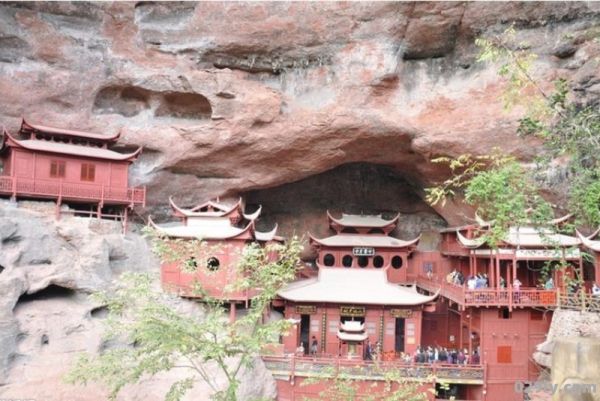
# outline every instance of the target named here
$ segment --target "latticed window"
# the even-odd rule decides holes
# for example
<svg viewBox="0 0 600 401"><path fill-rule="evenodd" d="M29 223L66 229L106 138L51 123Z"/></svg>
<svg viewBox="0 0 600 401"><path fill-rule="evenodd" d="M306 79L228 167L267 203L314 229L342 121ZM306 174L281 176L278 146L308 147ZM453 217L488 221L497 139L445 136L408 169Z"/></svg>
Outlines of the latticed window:
<svg viewBox="0 0 600 401"><path fill-rule="evenodd" d="M94 181L95 179L95 165L93 164L87 163L83 163L81 166L81 180L84 181Z"/></svg>
<svg viewBox="0 0 600 401"><path fill-rule="evenodd" d="M66 165L65 161L53 160L52 160L50 164L50 177L55 178L63 178L65 177Z"/></svg>

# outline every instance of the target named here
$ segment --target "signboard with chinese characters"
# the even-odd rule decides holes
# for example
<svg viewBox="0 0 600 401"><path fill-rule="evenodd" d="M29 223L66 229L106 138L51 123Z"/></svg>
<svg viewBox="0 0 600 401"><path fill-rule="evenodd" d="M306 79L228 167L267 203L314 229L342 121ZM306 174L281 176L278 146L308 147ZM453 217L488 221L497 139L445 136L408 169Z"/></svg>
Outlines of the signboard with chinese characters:
<svg viewBox="0 0 600 401"><path fill-rule="evenodd" d="M304 315L309 314L315 314L317 310L315 305L297 305L295 308L297 314Z"/></svg>
<svg viewBox="0 0 600 401"><path fill-rule="evenodd" d="M358 256L371 256L375 255L375 249L371 247L354 247L353 250L353 255Z"/></svg>
<svg viewBox="0 0 600 401"><path fill-rule="evenodd" d="M365 307L359 307L341 306L340 309L340 315L342 316L361 317L365 316Z"/></svg>
<svg viewBox="0 0 600 401"><path fill-rule="evenodd" d="M410 309L391 309L390 311L390 315L395 318L410 318L412 315L412 310Z"/></svg>

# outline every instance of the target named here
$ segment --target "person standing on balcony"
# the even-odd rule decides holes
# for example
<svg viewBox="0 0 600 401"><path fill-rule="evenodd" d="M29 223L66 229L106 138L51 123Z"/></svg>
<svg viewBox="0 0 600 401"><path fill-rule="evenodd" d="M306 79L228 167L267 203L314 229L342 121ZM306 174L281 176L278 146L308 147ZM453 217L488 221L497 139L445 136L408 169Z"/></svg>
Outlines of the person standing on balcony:
<svg viewBox="0 0 600 401"><path fill-rule="evenodd" d="M522 284L518 278L515 278L513 282L513 287L515 291L520 291L520 286L521 288Z"/></svg>
<svg viewBox="0 0 600 401"><path fill-rule="evenodd" d="M459 351L457 357L457 363L461 365L465 364L466 358L466 356L464 352L463 351Z"/></svg>
<svg viewBox="0 0 600 401"><path fill-rule="evenodd" d="M545 290L553 290L554 288L554 284L553 279L551 276L546 282L544 286Z"/></svg>
<svg viewBox="0 0 600 401"><path fill-rule="evenodd" d="M592 289L592 296L595 297L600 298L600 287L595 283L594 282Z"/></svg>
<svg viewBox="0 0 600 401"><path fill-rule="evenodd" d="M375 360L379 361L381 358L381 342L379 341L377 341L375 345L375 351L374 349L375 355L374 353Z"/></svg>
<svg viewBox="0 0 600 401"><path fill-rule="evenodd" d="M369 338L366 339L364 358L365 360L369 360L369 361L373 359L373 352L371 344Z"/></svg>
<svg viewBox="0 0 600 401"><path fill-rule="evenodd" d="M461 286L464 284L464 276L461 272L457 272L456 276L455 277L455 284Z"/></svg>
<svg viewBox="0 0 600 401"><path fill-rule="evenodd" d="M310 353L312 356L316 356L318 349L318 342L316 338L317 337L313 335L311 341Z"/></svg>
<svg viewBox="0 0 600 401"><path fill-rule="evenodd" d="M447 349L442 347L439 353L439 361L442 363L446 363L447 361L448 356Z"/></svg>
<svg viewBox="0 0 600 401"><path fill-rule="evenodd" d="M473 354L471 360L471 364L474 364L479 365L480 363L480 357L477 351L478 350L473 350Z"/></svg>
<svg viewBox="0 0 600 401"><path fill-rule="evenodd" d="M446 278L447 283L451 284L455 282L456 277L457 273L456 269L455 269L447 275Z"/></svg>
<svg viewBox="0 0 600 401"><path fill-rule="evenodd" d="M505 289L506 287L506 280L501 275L500 280L500 288Z"/></svg>

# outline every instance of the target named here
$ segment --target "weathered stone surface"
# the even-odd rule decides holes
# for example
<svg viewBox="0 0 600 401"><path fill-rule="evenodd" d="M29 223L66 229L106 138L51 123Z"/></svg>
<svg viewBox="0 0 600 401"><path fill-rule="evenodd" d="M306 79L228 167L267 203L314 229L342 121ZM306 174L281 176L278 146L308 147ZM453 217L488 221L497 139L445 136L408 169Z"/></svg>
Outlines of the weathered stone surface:
<svg viewBox="0 0 600 401"><path fill-rule="evenodd" d="M514 133L520 111L504 112L500 98L505 83L496 74L497 66L477 64L473 38L500 33L514 22L518 37L540 56L534 67L534 77L547 82L559 75L574 78L583 100L593 102L597 97L599 43L593 39L598 27L599 4L591 2L561 3L475 3L463 2L417 3L156 3L8 3L0 5L0 120L11 129L15 129L21 116L56 125L110 133L124 126L124 144L142 144L146 150L135 168L134 183L149 185L149 210L160 211L170 194L197 200L212 196L232 196L297 181L349 163L370 163L388 166L411 184L418 196L421 189L448 173L427 161L433 156L487 152L495 145L525 160L537 153L536 143L517 140ZM459 206L436 211L450 223L464 222L465 209ZM294 204L290 204L283 222L294 213ZM563 47L569 42L578 48L571 56L572 48ZM392 203L382 209L393 210Z"/></svg>
<svg viewBox="0 0 600 401"><path fill-rule="evenodd" d="M600 358L600 338L592 338L572 337L556 339L553 353L552 370L552 381L557 388L553 395L552 401L596 401L600 400L600 394L597 388L600 375L600 364L598 364L598 358Z"/></svg>
<svg viewBox="0 0 600 401"><path fill-rule="evenodd" d="M2 200L0 204L0 320L0 399L20 399L96 401L107 398L107 391L98 385L84 387L67 385L63 378L81 352L97 353L105 347L102 338L105 310L88 298L88 293L111 288L123 271L143 271L158 275L158 262L153 256L145 239L135 232L123 235L120 223L101 220L63 216L59 222L54 219L54 204L50 202L25 202L13 203ZM119 397L120 401L161 401L173 382L184 377L178 369L144 380L125 389ZM276 383L258 359L253 367L243 372L239 400L274 397ZM202 317L202 309L197 303L166 296L166 300L180 312ZM208 400L210 392L206 385L200 382L185 400Z"/></svg>
<svg viewBox="0 0 600 401"><path fill-rule="evenodd" d="M596 313L574 311L570 310L558 309L553 314L551 326L545 341L537 346L533 357L536 362L542 366L549 368L552 366L552 359L556 341L562 338L571 338L575 337L582 338L600 338L600 315Z"/></svg>

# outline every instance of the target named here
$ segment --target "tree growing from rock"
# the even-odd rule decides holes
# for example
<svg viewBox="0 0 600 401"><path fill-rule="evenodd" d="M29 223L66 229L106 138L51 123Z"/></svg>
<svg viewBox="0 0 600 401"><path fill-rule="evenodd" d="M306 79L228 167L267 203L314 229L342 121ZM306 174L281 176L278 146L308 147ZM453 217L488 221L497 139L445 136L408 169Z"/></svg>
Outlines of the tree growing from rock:
<svg viewBox="0 0 600 401"><path fill-rule="evenodd" d="M114 400L125 385L139 382L142 378L179 368L182 378L173 383L165 397L165 401L178 401L199 381L205 382L213 391L212 399L216 401L236 401L239 384L239 376L243 368L251 366L264 345L274 342L289 329L290 323L284 320L266 321L265 316L279 289L294 279L301 247L300 242L295 238L284 244L262 246L251 244L245 248L238 267L240 279L231 285L230 290L259 288L260 292L252 300L245 314L232 323L228 321L224 303L203 293L204 314L198 317L177 311L172 302L173 298L156 288L156 280L147 275L126 273L122 275L118 287L113 291L94 295L109 310L105 340L118 344L97 355L82 355L66 379L72 383L101 382L109 388L109 399ZM163 261L186 260L180 268L191 271L203 262L190 263L187 256L206 246L205 242L173 240L154 237L153 242L155 251ZM224 388L217 383L215 371L227 379ZM201 284L197 283L197 292L202 293Z"/></svg>
<svg viewBox="0 0 600 401"><path fill-rule="evenodd" d="M543 219L548 215L548 205L540 198L542 178L540 173L548 169L551 162L566 158L569 208L578 218L577 223L592 226L600 226L600 111L598 98L584 104L572 88L572 84L562 77L554 81L554 90L548 89L530 72L537 56L528 51L529 46L516 40L516 31L511 27L502 34L489 38L477 38L476 43L480 49L478 61L499 63L499 74L506 79L507 84L503 99L506 109L520 104L526 106L526 112L520 120L517 134L522 137L535 136L543 142L545 152L536 159L537 169L524 168L516 159L498 153L482 156L462 155L456 158L440 158L435 161L448 164L452 172L452 177L441 184L428 190L428 201L433 204L443 202L446 197L453 196L458 192L465 192L467 202L477 206L480 214L496 221L500 227L506 228L506 221L518 225L525 217L527 221L535 220L535 215ZM596 42L600 43L600 31L592 29L581 34L594 37Z"/></svg>
<svg viewBox="0 0 600 401"><path fill-rule="evenodd" d="M478 216L495 223L483 235L487 243L495 249L511 226L534 225L543 234L548 221L552 218L552 207L542 196L543 173L549 169L554 161L566 160L568 209L576 216L575 225L600 226L600 116L599 99L584 104L574 92L570 83L562 78L555 80L553 90L549 90L530 73L537 55L529 53L527 44L516 42L516 33L512 27L501 35L475 40L480 49L478 61L499 63L499 74L506 78L507 84L503 99L505 108L521 105L525 106L526 112L520 120L516 135L523 137L535 137L541 140L545 150L536 160L535 168L526 167L513 157L507 156L496 150L490 155L461 155L455 158L445 157L438 158L433 162L446 164L451 172L451 177L440 184L427 190L427 200L432 204L443 204L448 197L452 197L460 193L467 203L476 207ZM559 269L566 266L566 261L545 268L546 275L552 269ZM595 41L600 41L600 33L596 31L585 34L595 35ZM567 230L574 227L566 225Z"/></svg>

